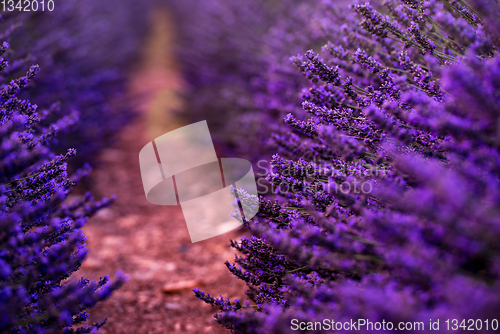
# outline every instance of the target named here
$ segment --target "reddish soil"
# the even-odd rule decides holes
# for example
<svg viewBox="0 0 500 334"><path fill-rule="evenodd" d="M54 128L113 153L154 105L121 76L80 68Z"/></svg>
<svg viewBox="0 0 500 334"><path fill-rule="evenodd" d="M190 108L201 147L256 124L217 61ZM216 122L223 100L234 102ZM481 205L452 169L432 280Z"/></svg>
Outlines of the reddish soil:
<svg viewBox="0 0 500 334"><path fill-rule="evenodd" d="M169 116L168 110L179 104L179 100L174 93L181 85L172 62L165 61L159 65L157 59L163 59L157 50L166 45L164 31L168 26L164 18L156 17L157 24L145 53L145 62L132 78L131 95L139 103L140 115L133 123L123 130L116 145L102 152L99 165L90 178L91 191L97 199L116 194L118 199L111 207L100 211L83 229L87 236L89 254L81 269L74 275L86 277L93 280L108 274L112 277L117 270L121 269L129 276L129 280L107 300L90 310L92 315L89 321L108 319L100 333L189 333L230 333L214 321L214 314L217 310L196 298L192 290L196 287L217 296L221 294L225 297L245 299L243 283L230 274L224 264L226 260L233 261L235 251L229 247L229 239L239 239L246 230L242 228L211 239L192 244L180 207L151 205L145 198L140 173L138 156L140 149L153 138L178 126L182 122ZM173 290L168 294L165 290Z"/></svg>

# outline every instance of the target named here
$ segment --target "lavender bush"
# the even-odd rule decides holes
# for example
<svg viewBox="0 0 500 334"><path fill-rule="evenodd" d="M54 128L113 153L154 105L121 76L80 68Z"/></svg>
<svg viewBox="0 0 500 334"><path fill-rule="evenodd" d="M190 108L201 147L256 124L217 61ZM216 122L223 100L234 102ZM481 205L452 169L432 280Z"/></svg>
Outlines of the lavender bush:
<svg viewBox="0 0 500 334"><path fill-rule="evenodd" d="M111 203L112 199L94 200L89 193L77 200L68 201L67 196L72 187L88 174L91 168L87 165L73 173L68 172L68 162L75 159L76 149L72 148L60 152L63 146L82 148L84 158L73 165L79 166L100 148L108 144L108 139L130 116L129 109L117 108L113 98L123 87L124 68L131 58L141 32L131 25L128 40L119 37L125 31L117 29L118 19L126 21L132 17L133 7L117 6L115 1L104 3L92 1L79 4L75 0L56 4L55 13L6 14L2 19L2 39L7 40L0 49L0 67L2 83L0 89L0 129L2 141L0 147L0 333L90 333L102 326L104 322L81 326L89 316L88 309L105 298L125 281L120 272L112 283L107 276L92 282L84 278L78 280L70 277L80 266L86 255L85 238L81 228L95 212ZM42 64L42 72L38 65L28 66L35 61ZM20 76L19 72L28 69L27 74ZM120 24L121 29L127 29L127 24Z"/></svg>
<svg viewBox="0 0 500 334"><path fill-rule="evenodd" d="M314 32L322 31L327 42L319 52L312 50L291 58L291 62L311 83L302 90L302 108L284 117L285 125L272 137L277 151L272 160L273 169L266 179L275 186L276 196L260 199L260 215L251 222L245 221L254 236L232 244L242 255L226 265L233 274L247 283L250 302L213 297L197 288L194 293L201 299L220 308L216 320L236 333L254 333L323 332L314 323L330 318L341 324L362 319L381 323L422 322L429 331L429 319L441 321L440 332L446 331L445 319L456 319L462 330L469 325L468 319L481 319L485 331L485 322L497 319L500 309L500 211L500 164L499 119L500 111L499 2L495 0L388 0L365 4L325 1L321 17L314 20ZM349 328L360 331L373 331L373 327ZM292 326L304 321L303 327Z"/></svg>
<svg viewBox="0 0 500 334"><path fill-rule="evenodd" d="M90 282L83 278L78 281L64 281L79 268L86 254L84 236L80 229L90 216L100 208L112 203L108 198L95 203L90 195L71 203L63 203L71 187L89 171L85 169L70 177L67 172L67 160L76 154L76 150L70 149L64 155L54 155L46 145L56 133L72 123L70 116L61 118L56 123L46 124L47 118L51 116L52 110L41 108L27 100L20 99L19 95L39 72L39 66L32 66L25 75L10 81L4 76L0 96L1 100L0 131L2 135L0 173L1 210L0 216L0 332L5 333L62 333L89 333L92 329L100 327L102 323L76 329L70 327L85 321L88 316L87 308L106 297L124 281L119 277L114 283L108 283L108 276L97 282ZM3 70L9 66L9 61L2 57L0 66ZM9 44L4 43L0 51L3 56L6 52Z"/></svg>

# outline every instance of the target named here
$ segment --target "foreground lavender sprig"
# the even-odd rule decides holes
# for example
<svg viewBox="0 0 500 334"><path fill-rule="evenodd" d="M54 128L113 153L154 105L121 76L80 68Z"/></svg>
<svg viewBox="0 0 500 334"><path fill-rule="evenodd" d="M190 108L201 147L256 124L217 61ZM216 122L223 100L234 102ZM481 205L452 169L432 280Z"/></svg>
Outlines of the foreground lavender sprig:
<svg viewBox="0 0 500 334"><path fill-rule="evenodd" d="M312 323L334 318L338 322L362 319L391 322L423 322L427 325L430 319L495 319L500 309L500 248L497 241L500 237L500 145L498 140L500 107L500 63L498 34L490 28L499 24L494 15L500 8L497 1L388 1L353 5L325 0L327 11L313 25L320 23L325 38L330 39L321 52L311 50L290 60L311 83L301 92L305 102L294 113L287 102L272 107L288 112L283 115L285 125L273 137L279 153L272 158L273 169L266 179L277 188L275 199L261 199L259 218L247 223L254 235L232 245L243 254L227 265L233 274L247 283L250 304L233 307L230 300L216 300L197 290L198 297L220 308L216 320L236 333L293 333L292 319ZM263 82L272 82L276 79L263 75ZM314 327L306 332L323 332ZM296 87L297 82L290 82L288 88Z"/></svg>

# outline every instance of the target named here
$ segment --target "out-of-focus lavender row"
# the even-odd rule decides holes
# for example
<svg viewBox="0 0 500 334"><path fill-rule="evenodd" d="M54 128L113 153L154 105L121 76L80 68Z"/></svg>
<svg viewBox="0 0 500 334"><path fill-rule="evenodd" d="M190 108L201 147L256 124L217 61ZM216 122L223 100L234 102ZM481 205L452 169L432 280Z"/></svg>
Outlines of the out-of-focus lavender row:
<svg viewBox="0 0 500 334"><path fill-rule="evenodd" d="M179 2L173 1L167 2L177 15L179 58L188 87L185 96L186 107L179 114L193 121L206 119L217 143L226 150L226 154L236 154L250 158L255 161L265 152L270 154L272 150L266 145L270 132L278 130L274 123L296 107L301 101L297 91L305 82L301 75L293 67L288 60L290 56L308 48L320 46L326 40L319 33L319 24L311 24L312 20L320 14L320 1L307 2L302 0L252 1L236 1L226 2L215 0L204 1L191 0ZM264 144L260 150L255 150L254 143Z"/></svg>
<svg viewBox="0 0 500 334"><path fill-rule="evenodd" d="M494 320L500 309L500 249L496 241L500 236L500 146L498 140L500 74L498 0L397 1L391 0L362 4L328 1L292 5L277 1L239 10L222 1L211 1L201 10L194 28L184 28L192 42L184 48L187 77L193 89L188 96L188 106L197 104L203 118L219 120L220 139L255 158L269 153L268 143L274 145L273 170L266 179L276 188L276 197L260 198L260 215L247 223L255 236L232 245L243 254L227 267L235 276L247 282L251 304L215 297L196 289L197 297L220 308L217 321L238 333L292 333L301 328L315 334L328 329L306 324L331 319L341 323L366 319L372 322L423 322L429 331L429 320L464 319ZM266 16L282 4L286 10Z"/></svg>
<svg viewBox="0 0 500 334"><path fill-rule="evenodd" d="M69 132L59 134L52 144L55 150L62 153L68 146L77 149L79 153L72 163L80 165L91 158L99 149L109 144L111 139L132 116L134 107L124 97L126 74L130 73L132 62L140 54L141 42L148 28L149 9L147 1L140 4L133 1L82 1L70 0L56 3L53 12L21 13L17 12L7 13L3 16L2 31L13 29L9 42L13 53L19 61L9 70L14 71L20 67L35 63L39 65L41 70L32 88L23 96L30 98L36 96L39 106L47 107L54 103L60 103L56 107L58 116L73 114L74 124Z"/></svg>

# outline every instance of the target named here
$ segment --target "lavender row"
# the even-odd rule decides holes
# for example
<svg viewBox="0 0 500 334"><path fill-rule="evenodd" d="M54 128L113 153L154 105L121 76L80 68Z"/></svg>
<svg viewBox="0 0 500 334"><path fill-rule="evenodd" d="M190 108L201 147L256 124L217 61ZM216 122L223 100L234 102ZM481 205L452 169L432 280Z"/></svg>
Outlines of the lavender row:
<svg viewBox="0 0 500 334"><path fill-rule="evenodd" d="M227 268L248 286L246 302L213 297L198 289L194 292L201 300L221 308L216 320L236 333L292 333L292 320L312 323L334 318L337 322L365 319L375 322L427 322L431 319L495 319L500 309L500 249L497 241L500 236L500 153L498 140L500 71L499 40L498 2L491 0L402 1L389 0L364 4L328 1L296 5L280 2L288 11L286 15L249 17L250 9L242 13L216 1L207 4L215 14L201 22L215 22L206 33L213 37L231 33L226 24L265 20L236 33L252 35L261 43L259 51L252 49L259 44L248 38L231 44L231 36L221 39L232 48L220 53L226 47L213 41L214 57L204 59L186 56L190 68L199 74L193 81L193 101L214 118L225 115L224 110L233 112L225 128L252 135L249 140L230 135L229 144L252 156L263 157L274 147L273 170L266 179L276 187L295 190L260 198L260 212L257 218L245 223L254 235L232 245L241 253ZM331 192L332 187L359 182L371 185L362 192ZM299 47L305 50L285 61L283 52L288 46L289 56ZM235 65L212 72L207 71L229 63L230 59ZM365 171L374 168L385 172L374 175ZM193 38L202 43L204 37L195 31ZM274 35L276 43L267 42Z"/></svg>
<svg viewBox="0 0 500 334"><path fill-rule="evenodd" d="M125 281L120 272L112 282L108 276L92 282L84 278L77 279L72 274L79 269L86 256L86 238L81 228L94 213L112 203L113 197L95 201L90 193L71 201L67 197L72 188L89 174L90 166L84 162L91 160L96 152L109 144L112 137L130 119L132 108L126 104L123 88L130 61L136 57L145 22L131 2L125 7L123 2L64 1L52 12L4 14L1 24L1 39L5 41L0 49L0 131L1 135L0 156L0 333L94 333L105 321L84 325L89 316L88 309L107 297ZM127 24L134 20L136 25Z"/></svg>

